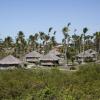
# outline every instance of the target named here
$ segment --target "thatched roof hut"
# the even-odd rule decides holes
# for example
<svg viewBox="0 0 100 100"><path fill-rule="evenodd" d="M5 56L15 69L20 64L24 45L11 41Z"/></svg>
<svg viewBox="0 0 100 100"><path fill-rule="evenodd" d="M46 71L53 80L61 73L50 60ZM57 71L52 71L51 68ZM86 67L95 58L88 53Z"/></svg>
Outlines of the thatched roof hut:
<svg viewBox="0 0 100 100"><path fill-rule="evenodd" d="M76 55L76 57L83 58L89 57L93 57L93 55L87 52L83 53L85 52L81 52L80 54Z"/></svg>
<svg viewBox="0 0 100 100"><path fill-rule="evenodd" d="M82 52L77 55L76 54L76 58L79 60L86 59L92 59L90 60L96 61L97 59L97 52L95 50L89 49L84 52Z"/></svg>
<svg viewBox="0 0 100 100"><path fill-rule="evenodd" d="M35 63L39 61L39 59L42 55L39 53L35 51L33 51L31 52L27 54L26 54L24 58L26 59L24 60L31 63Z"/></svg>
<svg viewBox="0 0 100 100"><path fill-rule="evenodd" d="M3 64L1 65L6 64L4 65L9 64L7 65L16 64L21 64L23 62L21 61L17 58L13 57L15 56L10 55L6 57L1 60L0 59L0 64Z"/></svg>
<svg viewBox="0 0 100 100"><path fill-rule="evenodd" d="M87 49L89 50L84 51L90 53L93 55L93 54L97 54L97 52L96 51L92 49Z"/></svg>
<svg viewBox="0 0 100 100"><path fill-rule="evenodd" d="M93 56L97 54L97 52L95 50L89 49L84 52L82 52L75 56L78 57L83 58L84 56L84 58L88 57L92 57L90 58L95 57Z"/></svg>
<svg viewBox="0 0 100 100"><path fill-rule="evenodd" d="M22 61L21 61L17 58L11 55L8 56L0 60L0 66L3 67L9 67L14 66L15 67L22 64Z"/></svg>
<svg viewBox="0 0 100 100"><path fill-rule="evenodd" d="M49 53L46 55L41 56L39 60L40 60L40 64L45 66L49 66L58 65L59 63L59 57L58 57L55 55Z"/></svg>

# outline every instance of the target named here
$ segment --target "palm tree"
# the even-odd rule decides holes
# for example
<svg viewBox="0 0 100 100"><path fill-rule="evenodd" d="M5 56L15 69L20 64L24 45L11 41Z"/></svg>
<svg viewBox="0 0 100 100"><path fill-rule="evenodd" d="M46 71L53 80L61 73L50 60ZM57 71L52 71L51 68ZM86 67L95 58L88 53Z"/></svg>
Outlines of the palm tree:
<svg viewBox="0 0 100 100"><path fill-rule="evenodd" d="M52 32L53 27L50 27L48 31L48 35L50 35L51 30Z"/></svg>
<svg viewBox="0 0 100 100"><path fill-rule="evenodd" d="M29 47L29 51L31 51L35 49L35 36L31 35L29 37L28 43Z"/></svg>
<svg viewBox="0 0 100 100"><path fill-rule="evenodd" d="M50 37L50 36L45 34L44 40L45 46L45 53L47 53L49 51L47 42L49 41Z"/></svg>
<svg viewBox="0 0 100 100"><path fill-rule="evenodd" d="M87 33L88 29L86 26L84 29L83 27L83 52L84 52L83 57L84 59L85 51L85 34ZM84 60L83 58L83 60L82 63Z"/></svg>
<svg viewBox="0 0 100 100"><path fill-rule="evenodd" d="M45 41L45 33L43 32L39 32L40 44L40 49L41 51L41 46L43 46L43 53L44 55L44 51Z"/></svg>
<svg viewBox="0 0 100 100"><path fill-rule="evenodd" d="M3 49L4 45L3 46L3 41L4 40L0 39L0 58L2 58L3 57L5 53Z"/></svg>
<svg viewBox="0 0 100 100"><path fill-rule="evenodd" d="M24 34L21 30L20 32L19 30L18 35L16 38L16 46L15 50L16 52L16 56L20 57L25 54L25 53L27 49L27 43L24 37Z"/></svg>
<svg viewBox="0 0 100 100"><path fill-rule="evenodd" d="M54 31L53 35L56 35L56 31Z"/></svg>
<svg viewBox="0 0 100 100"><path fill-rule="evenodd" d="M95 38L95 43L97 52L100 53L100 32L97 32L94 34Z"/></svg>
<svg viewBox="0 0 100 100"><path fill-rule="evenodd" d="M78 36L79 48L79 53L82 52L82 44L83 34L79 35L81 36Z"/></svg>
<svg viewBox="0 0 100 100"><path fill-rule="evenodd" d="M94 45L92 40L93 38L93 36L92 35L89 35L85 36L86 43L85 41L86 45L86 49L94 48L93 47Z"/></svg>
<svg viewBox="0 0 100 100"><path fill-rule="evenodd" d="M54 31L53 34L54 35L50 37L50 40L52 48L56 45L56 38L55 40L56 31Z"/></svg>
<svg viewBox="0 0 100 100"><path fill-rule="evenodd" d="M43 32L39 32L39 36L42 41L44 39L45 33Z"/></svg>
<svg viewBox="0 0 100 100"><path fill-rule="evenodd" d="M76 52L76 47L77 37L76 32L77 30L75 28L74 32L74 36L73 34L72 37L74 44L75 54Z"/></svg>
<svg viewBox="0 0 100 100"><path fill-rule="evenodd" d="M68 23L67 27L64 27L62 30L64 36L64 40L65 44L64 42L65 48L65 65L67 60L67 54L66 56L67 52L68 44L68 40L69 34L68 36L69 29L69 25L70 27L71 23ZM67 41L67 45L66 47L66 43Z"/></svg>
<svg viewBox="0 0 100 100"><path fill-rule="evenodd" d="M74 43L73 42L76 53L80 53L81 51L81 46L82 48L81 44L82 46L82 40L83 34L81 34L81 36L75 34L71 36L73 37L72 38Z"/></svg>
<svg viewBox="0 0 100 100"><path fill-rule="evenodd" d="M39 43L38 44L39 34L37 33L36 32L34 36L35 40L35 49L39 50L38 49Z"/></svg>
<svg viewBox="0 0 100 100"><path fill-rule="evenodd" d="M9 36L5 38L4 43L4 47L9 48L13 46L13 41L12 37Z"/></svg>

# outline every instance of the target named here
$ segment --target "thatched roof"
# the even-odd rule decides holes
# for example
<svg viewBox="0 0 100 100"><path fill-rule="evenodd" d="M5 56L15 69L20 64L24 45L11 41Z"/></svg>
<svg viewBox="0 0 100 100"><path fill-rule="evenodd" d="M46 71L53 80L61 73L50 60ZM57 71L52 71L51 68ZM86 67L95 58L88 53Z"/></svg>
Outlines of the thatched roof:
<svg viewBox="0 0 100 100"><path fill-rule="evenodd" d="M82 52L77 55L75 56L77 57L81 57L79 58L83 57L85 58L86 57L93 57L93 54L97 54L97 52L91 49L89 49L84 52Z"/></svg>
<svg viewBox="0 0 100 100"><path fill-rule="evenodd" d="M93 54L97 54L97 52L96 51L92 49L89 49L84 52L87 52Z"/></svg>
<svg viewBox="0 0 100 100"><path fill-rule="evenodd" d="M60 58L55 55L49 53L46 55L41 56L39 60L42 61L58 61L59 59Z"/></svg>
<svg viewBox="0 0 100 100"><path fill-rule="evenodd" d="M1 60L0 61L1 66L2 65L6 65L17 64L21 64L23 62L19 60L20 59L13 57L15 56L10 55L6 57Z"/></svg>
<svg viewBox="0 0 100 100"><path fill-rule="evenodd" d="M25 55L26 59L28 57L33 58L31 57L36 58L40 58L41 56L41 54L35 51L33 51Z"/></svg>
<svg viewBox="0 0 100 100"><path fill-rule="evenodd" d="M53 50L49 51L49 54L53 54L57 56L62 54L55 49L51 49Z"/></svg>
<svg viewBox="0 0 100 100"><path fill-rule="evenodd" d="M77 57L81 57L79 58L85 57L83 58L89 57L93 57L93 55L89 53L85 52L86 53L83 52L77 55L75 56Z"/></svg>

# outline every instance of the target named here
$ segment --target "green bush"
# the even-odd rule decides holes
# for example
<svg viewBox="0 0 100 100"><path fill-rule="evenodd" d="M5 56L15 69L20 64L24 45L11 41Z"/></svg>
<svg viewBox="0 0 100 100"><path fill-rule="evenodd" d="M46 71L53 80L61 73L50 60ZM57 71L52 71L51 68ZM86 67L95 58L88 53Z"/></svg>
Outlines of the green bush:
<svg viewBox="0 0 100 100"><path fill-rule="evenodd" d="M80 66L78 71L76 72L71 72L61 71L57 68L53 68L48 70L39 69L27 70L23 69L11 70L1 70L0 73L0 100L99 100L100 98L100 65L94 64L94 63L92 64L84 65Z"/></svg>

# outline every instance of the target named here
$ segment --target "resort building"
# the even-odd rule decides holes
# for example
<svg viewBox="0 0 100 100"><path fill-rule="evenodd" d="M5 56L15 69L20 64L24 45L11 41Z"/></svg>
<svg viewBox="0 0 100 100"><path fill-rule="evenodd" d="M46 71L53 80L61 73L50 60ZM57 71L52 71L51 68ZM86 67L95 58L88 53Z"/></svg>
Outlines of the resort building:
<svg viewBox="0 0 100 100"><path fill-rule="evenodd" d="M8 56L0 60L0 69L7 69L11 68L9 69L17 67L21 67L22 63L22 61L21 61L17 58L11 55Z"/></svg>
<svg viewBox="0 0 100 100"><path fill-rule="evenodd" d="M76 56L76 60L82 62L83 60L86 61L96 61L97 59L97 52L95 50L89 49L84 52L82 52L77 55Z"/></svg>
<svg viewBox="0 0 100 100"><path fill-rule="evenodd" d="M46 55L41 56L39 60L40 60L40 64L43 66L54 66L59 65L59 57L58 57L55 55L49 53Z"/></svg>
<svg viewBox="0 0 100 100"><path fill-rule="evenodd" d="M26 62L36 64L39 62L39 59L42 55L39 53L35 51L33 51L25 55L24 60Z"/></svg>

